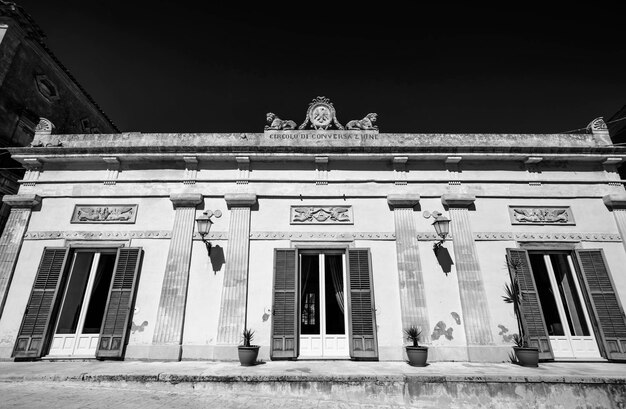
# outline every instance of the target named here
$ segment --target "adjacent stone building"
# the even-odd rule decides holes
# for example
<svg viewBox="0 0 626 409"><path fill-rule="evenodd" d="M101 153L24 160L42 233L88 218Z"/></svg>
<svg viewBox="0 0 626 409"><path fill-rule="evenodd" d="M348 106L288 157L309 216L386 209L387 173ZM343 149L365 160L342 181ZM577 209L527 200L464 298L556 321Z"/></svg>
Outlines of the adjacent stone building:
<svg viewBox="0 0 626 409"><path fill-rule="evenodd" d="M110 133L119 132L112 122L55 56L45 43L45 35L29 15L18 4L0 0L0 198L6 194L14 194L19 186L17 182L25 173L16 162L12 161L4 148L8 146L27 146L31 143L40 118L47 118L49 127L54 125L56 132L72 134ZM0 233L10 209L5 205L0 208ZM28 168L36 168L40 165L35 162L23 164Z"/></svg>
<svg viewBox="0 0 626 409"><path fill-rule="evenodd" d="M504 287L515 275L523 293L523 324L532 343L540 348L542 359L618 360L626 358L626 328L622 306L626 298L625 252L626 194L615 168L626 158L626 149L612 145L602 119L593 120L586 134L391 134L379 132L375 113L344 123L327 97L313 99L301 124L268 113L265 132L214 134L38 134L32 147L8 148L14 160L24 164L37 161L16 193L3 199L11 208L9 228L0 240L4 250L0 263L0 359L82 358L234 360L243 328L252 328L263 359L344 359L403 360L404 328L419 325L431 361L506 361L518 326L512 305L503 302ZM439 213L450 220L450 233L440 238L432 224ZM196 219L209 217L214 226L206 236L196 232Z"/></svg>

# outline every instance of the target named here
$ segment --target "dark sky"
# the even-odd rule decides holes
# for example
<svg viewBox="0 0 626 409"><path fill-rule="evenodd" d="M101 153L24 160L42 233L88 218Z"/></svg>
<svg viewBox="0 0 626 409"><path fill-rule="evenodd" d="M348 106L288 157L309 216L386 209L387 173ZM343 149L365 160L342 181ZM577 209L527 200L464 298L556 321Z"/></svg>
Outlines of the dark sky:
<svg viewBox="0 0 626 409"><path fill-rule="evenodd" d="M266 4L249 8L242 3L230 2L230 7L216 6L215 2L151 1L17 0L44 30L50 48L122 131L163 132L262 132L268 110L299 124L304 120L309 101L321 94L333 101L340 123L360 118L369 112L377 112L380 132L454 132L553 133L582 128L599 115L607 119L626 103L626 39L623 22L616 10L592 8L551 11L525 3L508 2L501 8L478 8L441 2L442 7L394 7L382 1L372 5L340 7L331 2L292 2L293 8Z"/></svg>

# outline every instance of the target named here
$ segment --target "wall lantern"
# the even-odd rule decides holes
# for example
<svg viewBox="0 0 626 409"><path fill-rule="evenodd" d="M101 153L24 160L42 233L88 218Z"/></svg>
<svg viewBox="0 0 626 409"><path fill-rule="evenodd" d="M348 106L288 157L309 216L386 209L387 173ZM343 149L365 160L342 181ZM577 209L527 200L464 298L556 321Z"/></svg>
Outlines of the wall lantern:
<svg viewBox="0 0 626 409"><path fill-rule="evenodd" d="M436 251L441 247L449 233L449 228L450 220L437 211L430 212L426 210L423 214L424 218L428 218L432 217L436 220L432 224L437 234L441 239L433 245L433 249Z"/></svg>
<svg viewBox="0 0 626 409"><path fill-rule="evenodd" d="M197 217L196 220L198 232L201 236L202 240L206 246L208 255L210 256L211 243L206 239L207 234L208 235L213 224L211 217L215 216L217 218L221 217L222 214L220 210L211 211L209 210L204 212L201 216Z"/></svg>

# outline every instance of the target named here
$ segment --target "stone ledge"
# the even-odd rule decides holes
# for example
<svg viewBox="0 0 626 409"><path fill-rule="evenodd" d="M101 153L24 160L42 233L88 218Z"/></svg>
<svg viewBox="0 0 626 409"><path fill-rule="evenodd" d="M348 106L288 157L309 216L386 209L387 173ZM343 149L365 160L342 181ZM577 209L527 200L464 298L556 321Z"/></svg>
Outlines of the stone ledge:
<svg viewBox="0 0 626 409"><path fill-rule="evenodd" d="M203 203L203 195L199 193L174 193L170 195L170 199L175 207L196 207L202 203Z"/></svg>
<svg viewBox="0 0 626 409"><path fill-rule="evenodd" d="M257 197L255 193L226 193L224 197L228 207L250 207L254 206L257 202Z"/></svg>
<svg viewBox="0 0 626 409"><path fill-rule="evenodd" d="M456 208L466 208L475 203L476 197L474 194L461 194L451 193L442 195L441 200L443 205L446 206Z"/></svg>
<svg viewBox="0 0 626 409"><path fill-rule="evenodd" d="M412 194L389 194L387 197L387 202L390 207L395 208L413 208L419 204L420 199L420 195L416 193Z"/></svg>
<svg viewBox="0 0 626 409"><path fill-rule="evenodd" d="M611 210L618 209L626 209L626 194L611 194L603 196L603 201L606 206Z"/></svg>
<svg viewBox="0 0 626 409"><path fill-rule="evenodd" d="M39 195L33 194L19 194L15 195L6 195L2 197L2 201L6 204L11 207L18 208L33 208L41 203L42 199Z"/></svg>

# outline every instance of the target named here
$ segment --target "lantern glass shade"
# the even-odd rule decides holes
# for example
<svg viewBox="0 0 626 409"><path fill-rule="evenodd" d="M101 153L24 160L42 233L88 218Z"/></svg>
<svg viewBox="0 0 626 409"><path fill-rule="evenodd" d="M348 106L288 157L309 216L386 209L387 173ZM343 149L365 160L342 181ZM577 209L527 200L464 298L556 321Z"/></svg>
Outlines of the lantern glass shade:
<svg viewBox="0 0 626 409"><path fill-rule="evenodd" d="M209 233L211 226L213 223L210 219L208 215L205 212L203 215L199 216L196 220L198 231L203 236Z"/></svg>
<svg viewBox="0 0 626 409"><path fill-rule="evenodd" d="M433 223L436 232L440 237L444 238L448 235L449 231L449 226L450 220L443 216L440 216L436 218L436 219Z"/></svg>

